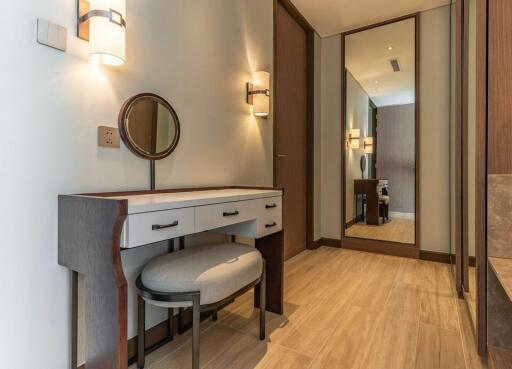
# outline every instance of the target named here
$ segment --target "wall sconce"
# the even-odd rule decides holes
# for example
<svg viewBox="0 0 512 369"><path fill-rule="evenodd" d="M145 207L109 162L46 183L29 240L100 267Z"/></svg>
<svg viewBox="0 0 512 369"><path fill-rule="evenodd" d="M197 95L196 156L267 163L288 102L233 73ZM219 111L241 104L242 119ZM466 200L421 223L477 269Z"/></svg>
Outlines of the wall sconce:
<svg viewBox="0 0 512 369"><path fill-rule="evenodd" d="M247 89L246 100L248 104L252 105L253 111L254 116L265 118L267 118L269 114L270 110L270 73L265 71L259 71L255 73L252 83L247 83L246 86Z"/></svg>
<svg viewBox="0 0 512 369"><path fill-rule="evenodd" d="M365 154L373 154L373 137L365 137L363 141L363 147Z"/></svg>
<svg viewBox="0 0 512 369"><path fill-rule="evenodd" d="M360 145L360 140L359 142L360 136L360 129L351 129L348 131L347 148L355 149L359 149Z"/></svg>
<svg viewBox="0 0 512 369"><path fill-rule="evenodd" d="M78 0L78 25L77 29L78 37L89 42L89 53L91 60L107 65L116 66L125 64L126 20L125 22L126 5L125 0Z"/></svg>

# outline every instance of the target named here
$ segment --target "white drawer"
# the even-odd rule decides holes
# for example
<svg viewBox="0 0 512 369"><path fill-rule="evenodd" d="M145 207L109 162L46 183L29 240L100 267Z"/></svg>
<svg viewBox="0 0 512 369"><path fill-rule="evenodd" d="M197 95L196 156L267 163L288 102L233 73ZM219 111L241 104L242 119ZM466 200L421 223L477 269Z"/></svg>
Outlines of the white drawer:
<svg viewBox="0 0 512 369"><path fill-rule="evenodd" d="M241 201L210 205L196 207L195 219L196 227L196 232L201 232L227 226L238 223L247 221L253 219L257 219L253 209L253 204L254 200L250 200L248 201Z"/></svg>
<svg viewBox="0 0 512 369"><path fill-rule="evenodd" d="M255 208L257 212L258 218L258 238L277 232L282 230L282 197L275 197L271 198L267 198L258 200L254 200L255 204Z"/></svg>
<svg viewBox="0 0 512 369"><path fill-rule="evenodd" d="M151 212L147 213L133 214L128 216L124 226L122 238L121 247L126 248L131 248L147 244L161 241L186 235L194 233L195 229L194 208L179 209Z"/></svg>

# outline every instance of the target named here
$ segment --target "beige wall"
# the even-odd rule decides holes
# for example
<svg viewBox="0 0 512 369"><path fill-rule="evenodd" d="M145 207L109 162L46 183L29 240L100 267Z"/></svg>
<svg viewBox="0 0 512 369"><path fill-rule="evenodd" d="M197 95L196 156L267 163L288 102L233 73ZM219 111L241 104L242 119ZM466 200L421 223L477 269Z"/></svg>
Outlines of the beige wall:
<svg viewBox="0 0 512 369"><path fill-rule="evenodd" d="M420 185L421 189L420 200L421 231L420 246L423 250L449 252L450 246L450 173L449 169L450 103L450 8L448 6L421 13L421 77L420 98L421 140L420 144L421 162ZM340 100L341 82L341 64L340 35L322 39L322 137L322 157L314 159L322 169L321 213L322 217L322 237L340 238L341 226L340 196L341 188L339 164L342 142Z"/></svg>
<svg viewBox="0 0 512 369"><path fill-rule="evenodd" d="M420 212L421 216L420 233L420 247L425 250L450 253L450 168L449 164L450 148L450 6L445 6L421 14L421 34L420 38L421 46L420 115L421 123L420 132L421 136L420 149L421 166L420 181Z"/></svg>
<svg viewBox="0 0 512 369"><path fill-rule="evenodd" d="M2 216L2 257L8 261L0 270L0 279L7 282L1 292L9 298L0 307L1 330L9 333L9 340L2 340L2 349L10 355L4 355L2 365L11 369L41 368L68 369L70 346L70 272L57 264L57 194L147 188L149 164L133 155L124 146L119 150L97 148L96 131L99 124L116 125L118 112L124 100L134 94L145 91L161 94L171 102L180 117L182 134L180 142L173 156L157 163L157 187L171 187L234 184L272 185L272 120L255 119L249 116L245 98L245 83L257 69L272 70L273 61L272 0L179 0L127 1L127 65L118 69L94 68L87 59L87 44L74 36L76 20L76 1L62 0L0 2L0 13L15 15L1 18L0 31L3 36L0 46L2 133L0 137L0 156L10 164L1 168L1 186ZM47 18L68 28L68 52L64 53L36 44L35 34L37 17ZM164 247L150 247L130 251L122 256L128 281L132 282L144 261L164 251ZM151 310L147 323L152 326L165 316L164 310ZM134 316L131 304L129 334L133 335ZM135 298L130 290L130 305Z"/></svg>
<svg viewBox="0 0 512 369"><path fill-rule="evenodd" d="M321 202L321 237L340 239L341 215L340 205L341 201L341 141L344 134L341 128L341 108L340 104L341 98L341 44L339 35L322 39L321 67L321 81L321 158L316 158L316 165L321 168L321 186L320 190Z"/></svg>

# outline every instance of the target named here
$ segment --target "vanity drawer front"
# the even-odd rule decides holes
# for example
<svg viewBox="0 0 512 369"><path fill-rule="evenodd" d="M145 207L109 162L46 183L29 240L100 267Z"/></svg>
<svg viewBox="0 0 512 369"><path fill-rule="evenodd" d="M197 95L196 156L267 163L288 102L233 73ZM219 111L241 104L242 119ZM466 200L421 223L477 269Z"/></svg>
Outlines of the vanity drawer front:
<svg viewBox="0 0 512 369"><path fill-rule="evenodd" d="M178 209L128 215L123 232L124 235L122 245L123 248L130 248L161 241L194 233L194 212L194 208Z"/></svg>
<svg viewBox="0 0 512 369"><path fill-rule="evenodd" d="M253 200L243 201L201 206L196 207L196 213L195 217L196 223L196 232L200 232L230 225L254 219L256 219L253 208Z"/></svg>
<svg viewBox="0 0 512 369"><path fill-rule="evenodd" d="M258 216L258 237L263 237L268 235L282 230L282 197L273 197L264 199L256 200L256 209Z"/></svg>

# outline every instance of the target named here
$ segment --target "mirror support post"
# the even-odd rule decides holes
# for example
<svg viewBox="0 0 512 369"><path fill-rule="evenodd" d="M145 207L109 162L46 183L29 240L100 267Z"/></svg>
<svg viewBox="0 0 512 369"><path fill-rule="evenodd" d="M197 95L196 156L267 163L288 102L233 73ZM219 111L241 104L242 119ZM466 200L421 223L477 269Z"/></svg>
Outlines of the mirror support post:
<svg viewBox="0 0 512 369"><path fill-rule="evenodd" d="M150 188L151 190L155 190L156 186L155 185L155 160L150 160Z"/></svg>

